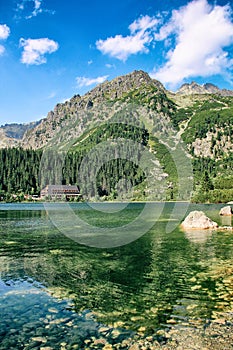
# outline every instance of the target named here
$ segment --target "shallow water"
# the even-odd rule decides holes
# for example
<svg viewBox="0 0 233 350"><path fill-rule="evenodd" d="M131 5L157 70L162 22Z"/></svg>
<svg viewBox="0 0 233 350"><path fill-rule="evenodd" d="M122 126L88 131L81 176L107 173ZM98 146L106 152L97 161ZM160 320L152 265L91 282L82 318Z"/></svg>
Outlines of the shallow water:
<svg viewBox="0 0 233 350"><path fill-rule="evenodd" d="M82 349L91 337L107 339L112 344L120 341L134 332L138 332L143 335L154 334L158 329L176 324L189 325L203 324L210 319L221 317L223 312L233 312L233 232L203 231L180 232L178 217L186 215L190 210L202 210L212 219L223 225L231 225L231 218L222 218L218 215L221 205L190 205L186 213L187 203L179 203L174 214L174 203L167 203L164 207L156 203L155 214L156 219L148 216L144 220L152 220L151 228L139 238L133 232L141 230L146 224L138 225L136 220L145 207L143 203L126 204L71 204L72 215L60 204L49 208L39 204L0 204L0 349L38 349L43 346L49 346L55 349L65 345L67 349L75 348L78 344ZM71 221L74 215L80 218L82 227ZM107 248L99 248L104 239L108 235ZM132 242L127 244L125 226L129 229L128 236ZM171 233L167 228L169 223L173 223L175 228ZM78 239L70 234L78 231ZM63 221L62 232L59 230Z"/></svg>

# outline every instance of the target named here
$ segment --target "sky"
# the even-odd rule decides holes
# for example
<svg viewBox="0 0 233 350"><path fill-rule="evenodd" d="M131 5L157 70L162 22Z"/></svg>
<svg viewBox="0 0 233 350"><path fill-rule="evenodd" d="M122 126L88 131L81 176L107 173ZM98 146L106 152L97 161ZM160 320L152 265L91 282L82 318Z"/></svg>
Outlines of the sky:
<svg viewBox="0 0 233 350"><path fill-rule="evenodd" d="M7 123L25 123L41 119L59 103L66 101L76 94L82 95L96 85L103 82L136 70L144 70L152 77L162 82L167 89L175 91L184 83L195 81L201 84L209 82L222 88L233 89L233 0L195 0L191 1L183 0L120 0L116 1L102 0L71 0L67 1L57 0L0 0L0 125Z"/></svg>

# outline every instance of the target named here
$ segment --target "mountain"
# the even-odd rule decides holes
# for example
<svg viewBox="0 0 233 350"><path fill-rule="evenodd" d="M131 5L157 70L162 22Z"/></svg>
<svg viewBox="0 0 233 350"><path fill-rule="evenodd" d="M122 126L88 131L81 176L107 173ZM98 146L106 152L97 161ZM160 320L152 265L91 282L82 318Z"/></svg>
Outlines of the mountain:
<svg viewBox="0 0 233 350"><path fill-rule="evenodd" d="M47 118L43 119L37 126L25 132L21 145L25 148L39 149L47 147L59 149L71 149L81 141L83 133L88 140L88 131L101 124L119 117L119 113L127 115L128 104L134 105L137 111L133 113L135 118L145 124L152 137L156 132L155 124L159 122L162 126L162 121L168 118L186 143L191 154L200 157L208 157L212 158L220 157L220 153L227 154L232 151L232 139L233 91L220 89L214 85L209 83L202 85L195 83L185 84L174 94L166 90L161 83L153 79L146 73L142 71L135 71L131 73L100 84L83 96L75 95L68 101L62 104L57 104L53 111L49 112Z"/></svg>
<svg viewBox="0 0 233 350"><path fill-rule="evenodd" d="M14 138L8 137L6 134L5 130L1 127L0 128L0 150L1 148L10 147L17 147L18 145L18 140Z"/></svg>
<svg viewBox="0 0 233 350"><path fill-rule="evenodd" d="M100 84L83 96L77 95L73 96L69 101L55 106L54 110L48 113L47 118L43 119L39 125L25 133L22 142L23 147L36 149L44 147L51 147L55 146L61 148L68 147L90 127L113 118L117 111L122 110L130 103L136 104L138 106L147 106L161 114L166 115L168 109L174 110L175 106L166 96L166 91L161 83L150 78L148 74L142 71L135 71L131 73Z"/></svg>
<svg viewBox="0 0 233 350"><path fill-rule="evenodd" d="M40 122L39 120L38 122L34 122L22 124L13 123L11 124L7 124L0 126L0 148L9 147L15 147L20 145L20 140L22 140L24 135L26 131L35 128Z"/></svg>
<svg viewBox="0 0 233 350"><path fill-rule="evenodd" d="M182 123L183 132L185 126L184 122L188 120L183 114L189 115L189 119L196 120L191 117L191 112L195 117L202 108L203 113L220 110L224 110L228 114L231 110L230 106L233 95L233 91L224 89L220 89L215 85L208 83L200 85L195 82L188 84L183 84L176 93L172 93L166 90L160 82L150 78L148 74L142 71L135 71L124 76L117 77L111 81L107 81L99 85L87 93L83 96L75 95L69 100L64 103L60 103L55 106L54 110L49 112L46 118L36 124L20 125L14 124L1 127L3 137L1 147L8 146L12 146L20 144L24 149L28 148L37 149L47 147L54 147L63 149L72 147L81 135L99 123L112 119L121 108L122 112L128 103L149 107L156 114L165 117L168 115L175 127ZM147 125L151 131L153 127L148 126L148 117L144 110L140 119ZM200 147L196 144L196 154L205 154L210 155L209 151L198 153L198 149L206 147ZM208 138L215 137L213 133L205 136ZM188 130L191 127L187 125ZM186 141L188 144L188 137Z"/></svg>
<svg viewBox="0 0 233 350"><path fill-rule="evenodd" d="M20 133L4 126L0 131L14 137L8 139L28 151L2 152L2 160L9 156L8 163L14 162L14 168L19 172L16 176L3 167L2 176L0 167L0 184L3 183L3 190L9 192L16 188L33 193L39 193L41 187L49 183L58 184L61 177L63 184L79 184L79 172L84 173L84 187L81 192L88 193L90 198L105 197L114 199L119 197L124 188L132 188L134 200L150 199L157 200L164 199L158 186L160 178L166 199L186 199L192 188L189 183L193 176L195 191L202 200L223 201L232 200L233 194L233 91L223 90L209 83L202 86L195 83L185 84L175 93L166 90L161 83L142 71L136 71L100 84L83 96L76 95L64 103L57 104L40 123ZM214 191L210 197L203 198L202 183L203 173L209 184L213 182ZM139 159L143 158L141 144L147 151L146 158L150 158L150 164L141 169ZM88 177L96 178L97 194L93 184L88 182ZM41 165L44 171L40 185L38 181ZM182 193L179 193L178 181L182 182ZM66 158L57 158L57 151ZM27 168L27 174L20 174ZM189 181L185 183L188 178L187 171L189 171ZM192 168L187 169L189 162Z"/></svg>
<svg viewBox="0 0 233 350"><path fill-rule="evenodd" d="M177 91L178 92L175 93L184 95L205 94L214 94L222 96L233 96L233 91L225 89L220 89L216 86L214 84L208 83L201 85L200 85L195 82L190 82L192 83L186 83L181 86Z"/></svg>

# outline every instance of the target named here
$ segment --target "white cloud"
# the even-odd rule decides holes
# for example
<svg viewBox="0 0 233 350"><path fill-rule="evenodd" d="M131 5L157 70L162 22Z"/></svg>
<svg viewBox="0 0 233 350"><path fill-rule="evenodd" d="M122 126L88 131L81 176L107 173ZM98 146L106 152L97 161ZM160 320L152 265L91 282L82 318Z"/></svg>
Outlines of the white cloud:
<svg viewBox="0 0 233 350"><path fill-rule="evenodd" d="M9 37L10 33L10 28L5 24L0 24L0 40L5 40Z"/></svg>
<svg viewBox="0 0 233 350"><path fill-rule="evenodd" d="M10 33L10 28L5 24L0 24L0 40L5 40L9 37ZM2 45L0 45L0 57L5 51L5 47Z"/></svg>
<svg viewBox="0 0 233 350"><path fill-rule="evenodd" d="M22 0L17 4L16 11L18 13L17 18L19 18L22 16L20 15L22 12L25 19L30 19L37 16L38 14L46 12L47 13L53 14L56 12L42 8L42 4L43 0Z"/></svg>
<svg viewBox="0 0 233 350"><path fill-rule="evenodd" d="M168 23L160 28L160 32L155 35L155 40L168 40L173 37L175 41L175 46L168 51L166 56L167 62L158 71L154 71L151 75L155 78L173 87L182 82L185 78L199 76L210 76L216 74L223 74L233 65L233 61L227 54L226 47L233 43L233 24L231 20L231 10L228 5L222 6L216 5L212 6L208 4L207 0L197 0L191 2L178 10L174 10Z"/></svg>
<svg viewBox="0 0 233 350"><path fill-rule="evenodd" d="M228 47L233 44L233 33L232 10L231 5L226 5L222 6L215 3L211 5L207 0L192 0L184 6L172 11L172 13L167 12L159 13L155 17L145 16L141 16L128 26L129 35L124 36L120 33L115 36L109 37L105 40L100 39L96 43L96 47L104 54L118 59L122 61L126 61L130 55L141 53L147 53L153 48L156 55L162 55L160 51L155 51L156 48L160 49L163 45L165 63L161 64L160 67L155 67L151 76L174 88L186 78L200 76L205 77L220 74L229 79L233 66L233 60ZM159 41L161 44L157 45Z"/></svg>
<svg viewBox="0 0 233 350"><path fill-rule="evenodd" d="M30 15L25 18L29 19L33 17L35 17L40 13L42 13L42 9L41 6L42 0L34 0L34 9L31 14L32 15Z"/></svg>
<svg viewBox="0 0 233 350"><path fill-rule="evenodd" d="M152 30L158 25L158 20L153 17L147 16L142 16L129 25L130 35L127 36L117 35L114 37L110 37L105 40L100 39L96 42L96 46L103 54L107 54L120 60L126 61L130 55L140 53L146 53L149 51L147 46L153 41Z"/></svg>
<svg viewBox="0 0 233 350"><path fill-rule="evenodd" d="M54 91L52 91L47 97L47 99L52 99L56 96L56 92Z"/></svg>
<svg viewBox="0 0 233 350"><path fill-rule="evenodd" d="M86 86L85 87L97 84L103 83L108 77L108 75L104 75L106 76L100 76L96 78L79 77L76 78L76 80L78 87L82 87Z"/></svg>
<svg viewBox="0 0 233 350"><path fill-rule="evenodd" d="M0 45L0 57L5 51L5 47L2 45Z"/></svg>
<svg viewBox="0 0 233 350"><path fill-rule="evenodd" d="M106 67L110 69L112 68L116 68L117 67L113 64L105 64Z"/></svg>
<svg viewBox="0 0 233 350"><path fill-rule="evenodd" d="M44 56L45 54L49 54L55 52L58 48L59 47L58 43L54 41L47 38L33 39L25 39L21 38L20 41L20 46L23 47L23 51L22 55L21 60L22 63L30 65L39 65L47 62L46 58Z"/></svg>
<svg viewBox="0 0 233 350"><path fill-rule="evenodd" d="M158 19L154 18L155 17L151 17L147 15L145 16L143 16L135 20L129 27L131 34L133 34L139 31L144 32L148 30L156 27L158 23Z"/></svg>

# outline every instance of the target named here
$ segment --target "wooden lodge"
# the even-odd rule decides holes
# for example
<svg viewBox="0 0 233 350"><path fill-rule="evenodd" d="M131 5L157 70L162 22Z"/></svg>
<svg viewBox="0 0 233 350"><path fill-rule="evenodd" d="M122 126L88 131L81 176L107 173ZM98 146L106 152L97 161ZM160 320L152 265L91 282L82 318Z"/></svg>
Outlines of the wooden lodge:
<svg viewBox="0 0 233 350"><path fill-rule="evenodd" d="M57 199L59 200L64 199L68 200L72 198L76 198L81 196L79 190L77 186L72 185L47 185L46 187L41 190L40 197L42 198Z"/></svg>

